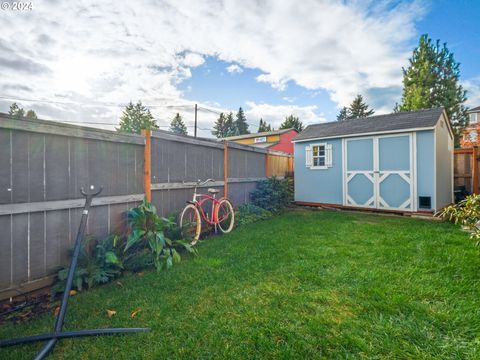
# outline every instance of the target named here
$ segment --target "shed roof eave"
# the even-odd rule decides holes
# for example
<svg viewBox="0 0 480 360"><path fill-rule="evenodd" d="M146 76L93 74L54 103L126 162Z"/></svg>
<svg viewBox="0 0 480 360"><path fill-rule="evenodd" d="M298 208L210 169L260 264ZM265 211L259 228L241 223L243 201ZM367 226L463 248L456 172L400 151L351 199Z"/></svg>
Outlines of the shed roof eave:
<svg viewBox="0 0 480 360"><path fill-rule="evenodd" d="M314 137L306 139L292 140L292 143L308 142L310 141L330 139L337 139L357 137L370 136L385 134L407 133L412 132L430 130L435 130L435 126L431 126L427 127L420 127L416 128L392 130L386 131L382 131L362 133L349 134L329 136L325 137Z"/></svg>

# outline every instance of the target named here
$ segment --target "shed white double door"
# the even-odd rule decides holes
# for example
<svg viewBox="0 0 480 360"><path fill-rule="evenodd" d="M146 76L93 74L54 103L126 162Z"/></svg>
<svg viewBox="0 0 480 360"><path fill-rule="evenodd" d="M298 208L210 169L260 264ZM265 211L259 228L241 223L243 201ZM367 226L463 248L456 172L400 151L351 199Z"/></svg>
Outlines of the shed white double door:
<svg viewBox="0 0 480 360"><path fill-rule="evenodd" d="M393 210L414 211L414 160L413 156L414 134L410 134L376 136L347 139L343 141L344 164L343 168L344 186L344 205L349 206Z"/></svg>

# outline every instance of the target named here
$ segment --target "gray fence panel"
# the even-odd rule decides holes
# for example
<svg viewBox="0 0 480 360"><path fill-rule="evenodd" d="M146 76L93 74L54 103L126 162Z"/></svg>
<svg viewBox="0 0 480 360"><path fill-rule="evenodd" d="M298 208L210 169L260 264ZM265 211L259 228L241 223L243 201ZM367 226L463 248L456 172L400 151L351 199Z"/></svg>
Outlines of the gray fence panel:
<svg viewBox="0 0 480 360"><path fill-rule="evenodd" d="M11 144L10 139L11 135L11 131L4 129L0 129L0 142L1 146L0 157L0 204L4 204L11 203L11 196L12 194L10 190L11 186L10 182L11 178Z"/></svg>
<svg viewBox="0 0 480 360"><path fill-rule="evenodd" d="M45 190L44 177L45 173L44 170L45 140L44 136L38 136L40 134L28 133L28 149L29 153L28 178L29 183L28 186L29 193L28 202L45 201Z"/></svg>
<svg viewBox="0 0 480 360"><path fill-rule="evenodd" d="M59 136L49 135L45 135L45 192L47 201L62 200L69 198L68 190L69 176L69 151L68 138Z"/></svg>
<svg viewBox="0 0 480 360"><path fill-rule="evenodd" d="M73 199L83 197L78 190L82 187L86 187L90 184L89 179L89 165L88 156L89 148L88 140L77 138L70 138L70 165L69 198Z"/></svg>
<svg viewBox="0 0 480 360"><path fill-rule="evenodd" d="M98 206L96 207L92 207L89 214L87 228L88 233L93 235L100 239L107 236L109 232L109 213L108 215L109 210L108 206Z"/></svg>
<svg viewBox="0 0 480 360"><path fill-rule="evenodd" d="M45 239L45 212L29 213L30 219L29 233L30 263L30 273L29 280L33 280L41 278L47 275L46 271L45 256L46 258Z"/></svg>
<svg viewBox="0 0 480 360"><path fill-rule="evenodd" d="M0 240L0 289L7 288L10 286L11 280L11 222L11 215L4 215L0 217L0 227L1 231Z"/></svg>
<svg viewBox="0 0 480 360"><path fill-rule="evenodd" d="M46 236L45 240L46 250L46 272L50 274L54 273L62 264L66 264L68 261L68 255L70 247L69 210L58 210L46 212Z"/></svg>
<svg viewBox="0 0 480 360"><path fill-rule="evenodd" d="M17 203L28 202L28 145L28 133L19 131L21 132L12 132L12 202Z"/></svg>
<svg viewBox="0 0 480 360"><path fill-rule="evenodd" d="M28 226L24 226L28 223L29 214L19 214L13 216L12 231L12 281L14 284L25 283L28 279L28 270L29 266L28 261L29 256L28 231Z"/></svg>
<svg viewBox="0 0 480 360"><path fill-rule="evenodd" d="M124 232L126 228L125 223L126 225L126 216L125 212L127 211L127 204L113 204L109 206L109 211L110 219L109 217L110 227L110 233L120 233Z"/></svg>

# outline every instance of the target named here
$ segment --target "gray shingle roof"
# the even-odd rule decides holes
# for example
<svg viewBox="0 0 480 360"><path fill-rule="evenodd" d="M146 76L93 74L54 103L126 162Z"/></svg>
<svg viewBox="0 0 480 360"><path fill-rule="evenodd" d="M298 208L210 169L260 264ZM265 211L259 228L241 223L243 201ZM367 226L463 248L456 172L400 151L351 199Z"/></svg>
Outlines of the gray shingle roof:
<svg viewBox="0 0 480 360"><path fill-rule="evenodd" d="M467 112L469 113L473 112L477 112L480 111L480 106L475 107L470 109L469 108Z"/></svg>
<svg viewBox="0 0 480 360"><path fill-rule="evenodd" d="M360 118L343 121L339 121L310 125L292 140L295 141L313 139L317 138L336 137L341 137L351 135L369 133L379 133L398 130L406 130L414 128L425 128L435 126L442 113L443 108L435 108L433 109L395 113L389 114L372 116L364 118Z"/></svg>

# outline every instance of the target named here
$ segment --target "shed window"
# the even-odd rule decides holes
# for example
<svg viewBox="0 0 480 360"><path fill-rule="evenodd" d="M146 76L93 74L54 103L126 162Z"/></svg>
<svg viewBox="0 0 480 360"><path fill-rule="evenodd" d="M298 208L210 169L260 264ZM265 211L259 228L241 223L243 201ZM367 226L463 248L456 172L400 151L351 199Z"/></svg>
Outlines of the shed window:
<svg viewBox="0 0 480 360"><path fill-rule="evenodd" d="M469 117L469 122L470 124L474 124L478 122L478 114L476 113L471 113Z"/></svg>
<svg viewBox="0 0 480 360"><path fill-rule="evenodd" d="M306 147L306 166L312 169L325 169L332 166L332 144L321 143L323 144L313 144Z"/></svg>

